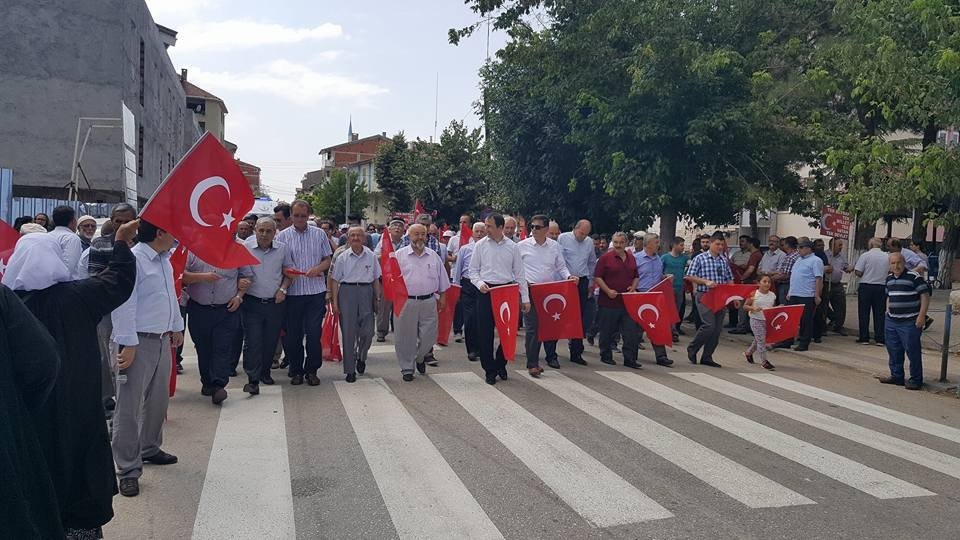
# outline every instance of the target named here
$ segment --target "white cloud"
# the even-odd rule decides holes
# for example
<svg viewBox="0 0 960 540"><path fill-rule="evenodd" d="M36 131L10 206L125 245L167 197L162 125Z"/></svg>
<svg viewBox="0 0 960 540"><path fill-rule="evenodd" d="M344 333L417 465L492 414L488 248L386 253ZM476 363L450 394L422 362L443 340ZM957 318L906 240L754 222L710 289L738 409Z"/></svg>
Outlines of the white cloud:
<svg viewBox="0 0 960 540"><path fill-rule="evenodd" d="M343 36L342 26L331 23L325 23L312 27L289 27L279 24L248 20L227 20L218 22L203 22L195 21L184 24L178 28L178 40L175 48L180 52L203 51L229 51L254 48L266 45L299 43L309 41L315 41L339 38Z"/></svg>
<svg viewBox="0 0 960 540"><path fill-rule="evenodd" d="M243 72L209 72L201 70L191 70L191 79L201 87L224 92L254 92L273 95L303 106L316 106L330 100L347 101L359 106L369 106L373 97L388 93L388 89L373 83L363 82L344 75L316 71L305 65L281 59L259 68Z"/></svg>
<svg viewBox="0 0 960 540"><path fill-rule="evenodd" d="M205 11L218 7L222 2L222 0L146 0L152 16L155 22L176 29L175 25L177 25L187 20L195 19L199 13Z"/></svg>
<svg viewBox="0 0 960 540"><path fill-rule="evenodd" d="M325 50L315 54L312 59L310 63L313 64L317 64L329 62L336 60L342 57L345 51L339 50Z"/></svg>

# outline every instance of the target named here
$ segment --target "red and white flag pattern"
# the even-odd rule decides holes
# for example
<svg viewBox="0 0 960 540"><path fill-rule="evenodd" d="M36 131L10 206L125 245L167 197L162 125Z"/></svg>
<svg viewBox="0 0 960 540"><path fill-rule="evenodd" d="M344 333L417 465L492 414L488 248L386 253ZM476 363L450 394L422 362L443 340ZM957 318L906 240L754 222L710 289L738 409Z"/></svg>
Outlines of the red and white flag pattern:
<svg viewBox="0 0 960 540"><path fill-rule="evenodd" d="M408 296L406 285L400 270L399 263L396 258L391 238L389 232L384 228L381 238L381 251L380 258L383 292L384 297L388 300L392 302L394 316L399 316L406 301Z"/></svg>
<svg viewBox="0 0 960 540"><path fill-rule="evenodd" d="M737 301L743 301L751 295L757 288L757 284L719 284L709 290L698 300L705 305L715 313L719 312L732 302Z"/></svg>
<svg viewBox="0 0 960 540"><path fill-rule="evenodd" d="M672 298L660 292L646 292L644 293L622 293L621 296L628 314L643 330L648 336L652 344L668 346L672 344L672 336L670 306Z"/></svg>
<svg viewBox="0 0 960 540"><path fill-rule="evenodd" d="M663 293L665 297L667 321L671 324L680 322L679 310L675 298L673 286L673 276L669 275L652 287L646 292L659 292Z"/></svg>
<svg viewBox="0 0 960 540"><path fill-rule="evenodd" d="M437 304L438 314L438 326L437 343L443 345L448 345L449 337L453 324L455 308L460 296L461 286L456 284L452 284L444 293L444 307L440 310L440 303Z"/></svg>
<svg viewBox="0 0 960 540"><path fill-rule="evenodd" d="M542 342L564 339L580 339L584 337L580 308L578 285L576 281L565 280L561 281L533 284L529 286L533 306L536 310L538 325L538 340Z"/></svg>
<svg viewBox="0 0 960 540"><path fill-rule="evenodd" d="M804 307L803 305L788 305L764 309L763 313L766 325L766 344L774 344L793 339L799 334L799 329Z"/></svg>
<svg viewBox="0 0 960 540"><path fill-rule="evenodd" d="M0 278L4 274L7 265L13 252L17 242L21 236L19 232L2 220L0 220Z"/></svg>
<svg viewBox="0 0 960 540"><path fill-rule="evenodd" d="M492 288L489 291L493 317L504 356L508 361L513 361L515 357L519 310L519 284L511 284Z"/></svg>

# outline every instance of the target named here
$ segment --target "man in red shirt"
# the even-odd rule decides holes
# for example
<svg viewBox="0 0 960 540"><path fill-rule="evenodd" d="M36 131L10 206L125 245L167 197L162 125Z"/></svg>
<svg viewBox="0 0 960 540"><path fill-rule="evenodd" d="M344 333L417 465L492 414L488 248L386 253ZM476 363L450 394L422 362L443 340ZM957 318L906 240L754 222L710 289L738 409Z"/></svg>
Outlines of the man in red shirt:
<svg viewBox="0 0 960 540"><path fill-rule="evenodd" d="M599 341L601 361L607 364L615 365L612 355L613 337L618 330L623 339L622 351L624 358L624 366L636 369L641 368L637 362L638 348L638 326L626 311L620 293L635 291L638 280L636 260L632 255L626 252L627 236L622 232L616 232L612 238L613 249L604 253L599 257L594 273L595 284L601 290L598 299Z"/></svg>

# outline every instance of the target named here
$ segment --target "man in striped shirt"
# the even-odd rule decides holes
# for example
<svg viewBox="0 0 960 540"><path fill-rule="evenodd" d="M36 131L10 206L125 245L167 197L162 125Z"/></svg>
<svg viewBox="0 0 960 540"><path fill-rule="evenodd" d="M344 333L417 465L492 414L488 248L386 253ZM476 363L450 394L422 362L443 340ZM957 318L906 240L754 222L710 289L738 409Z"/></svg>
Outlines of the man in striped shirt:
<svg viewBox="0 0 960 540"><path fill-rule="evenodd" d="M890 253L889 258L891 271L886 279L886 291L887 295L885 325L885 343L889 357L890 376L880 378L880 383L901 385L910 390L921 389L923 375L920 342L920 335L924 326L930 298L930 291L924 279L916 272L907 270L904 256L900 253ZM904 354L910 359L910 377L905 382L904 365Z"/></svg>
<svg viewBox="0 0 960 540"><path fill-rule="evenodd" d="M332 250L328 237L320 228L308 226L307 221L312 210L308 201L296 200L291 205L293 225L277 234L276 240L288 246L294 267L285 271L293 280L287 292L287 309L285 317L285 335L283 342L285 357L289 365L289 374L293 385L303 384L305 375L309 385L316 386L320 382L316 374L321 365L321 329L326 310L326 281L325 274L331 263ZM304 336L306 336L306 357L304 353Z"/></svg>

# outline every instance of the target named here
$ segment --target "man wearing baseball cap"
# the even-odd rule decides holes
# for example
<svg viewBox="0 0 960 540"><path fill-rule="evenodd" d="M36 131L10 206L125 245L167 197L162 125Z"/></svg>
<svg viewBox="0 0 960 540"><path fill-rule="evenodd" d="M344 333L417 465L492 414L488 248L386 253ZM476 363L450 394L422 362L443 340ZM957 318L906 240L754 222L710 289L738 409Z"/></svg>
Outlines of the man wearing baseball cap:
<svg viewBox="0 0 960 540"><path fill-rule="evenodd" d="M821 259L813 254L813 244L809 239L805 239L798 244L799 257L794 264L790 273L789 290L786 303L804 306L797 343L796 351L807 351L812 337L815 341L820 342L820 329L816 327L814 319L817 307L821 302L821 298L824 270L824 265Z"/></svg>

